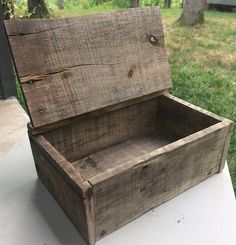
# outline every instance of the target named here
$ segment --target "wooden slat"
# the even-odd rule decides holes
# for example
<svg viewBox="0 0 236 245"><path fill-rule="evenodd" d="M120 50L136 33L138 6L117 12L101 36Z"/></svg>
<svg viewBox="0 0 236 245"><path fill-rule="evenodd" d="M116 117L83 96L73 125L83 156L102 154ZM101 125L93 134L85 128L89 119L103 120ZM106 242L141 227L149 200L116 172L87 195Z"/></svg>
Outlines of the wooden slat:
<svg viewBox="0 0 236 245"><path fill-rule="evenodd" d="M164 46L163 31L158 7L151 7L147 8L139 8L112 13L92 15L55 20L24 20L10 21L5 23L9 39L13 52L18 73L20 78L34 128L38 127L117 104L137 98L144 97L161 90L166 90L171 86L171 82L166 52Z"/></svg>

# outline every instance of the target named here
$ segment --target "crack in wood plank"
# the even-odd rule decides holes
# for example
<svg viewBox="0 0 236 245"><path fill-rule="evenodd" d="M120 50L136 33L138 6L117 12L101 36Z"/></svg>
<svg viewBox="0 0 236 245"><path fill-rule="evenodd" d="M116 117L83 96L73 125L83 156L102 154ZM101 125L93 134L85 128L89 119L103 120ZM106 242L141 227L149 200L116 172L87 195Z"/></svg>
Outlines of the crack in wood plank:
<svg viewBox="0 0 236 245"><path fill-rule="evenodd" d="M92 64L80 64L76 65L63 69L53 71L46 74L28 74L21 77L20 76L21 83L24 83L40 81L44 80L50 76L51 75L60 74L58 73L63 73L70 70L71 69L79 67L94 66L110 66L122 64L123 63L117 63L99 64L94 64L90 63Z"/></svg>

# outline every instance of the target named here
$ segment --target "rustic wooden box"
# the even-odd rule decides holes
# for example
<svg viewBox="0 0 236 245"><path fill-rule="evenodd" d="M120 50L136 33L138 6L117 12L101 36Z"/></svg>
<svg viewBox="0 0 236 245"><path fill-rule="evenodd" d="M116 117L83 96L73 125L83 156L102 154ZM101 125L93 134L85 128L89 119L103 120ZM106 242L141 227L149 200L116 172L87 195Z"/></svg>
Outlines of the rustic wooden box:
<svg viewBox="0 0 236 245"><path fill-rule="evenodd" d="M93 244L98 240L151 209L211 176L221 171L224 165L230 137L232 122L183 101L167 93L171 85L169 69L164 43L162 26L158 7L142 8L106 14L102 14L55 20L27 20L7 21L5 24L31 120L29 127L29 136L37 171L39 177L89 244Z"/></svg>

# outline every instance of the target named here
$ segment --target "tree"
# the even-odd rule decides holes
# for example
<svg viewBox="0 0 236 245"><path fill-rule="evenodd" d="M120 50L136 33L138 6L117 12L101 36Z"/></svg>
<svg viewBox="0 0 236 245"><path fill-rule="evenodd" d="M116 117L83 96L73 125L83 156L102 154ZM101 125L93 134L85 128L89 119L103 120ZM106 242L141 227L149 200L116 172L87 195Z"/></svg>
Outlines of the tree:
<svg viewBox="0 0 236 245"><path fill-rule="evenodd" d="M131 0L131 7L133 8L141 6L140 5L139 0Z"/></svg>
<svg viewBox="0 0 236 245"><path fill-rule="evenodd" d="M57 4L59 9L64 9L64 4L63 0L57 0Z"/></svg>
<svg viewBox="0 0 236 245"><path fill-rule="evenodd" d="M185 0L184 7L183 11L179 19L179 22L184 25L192 26L198 24L200 24L204 22L204 16L205 4L205 0Z"/></svg>
<svg viewBox="0 0 236 245"><path fill-rule="evenodd" d="M96 6L100 5L102 2L102 0L96 0L95 2Z"/></svg>
<svg viewBox="0 0 236 245"><path fill-rule="evenodd" d="M164 8L170 8L171 6L172 0L165 0L164 3Z"/></svg>
<svg viewBox="0 0 236 245"><path fill-rule="evenodd" d="M2 3L2 7L5 21L6 20L8 20L14 17L14 5L12 1L13 0L3 0L1 4L1 0L0 3L1 5Z"/></svg>
<svg viewBox="0 0 236 245"><path fill-rule="evenodd" d="M30 13L30 17L33 18L42 18L49 17L49 13L46 5L44 1L45 0L28 0L28 12Z"/></svg>

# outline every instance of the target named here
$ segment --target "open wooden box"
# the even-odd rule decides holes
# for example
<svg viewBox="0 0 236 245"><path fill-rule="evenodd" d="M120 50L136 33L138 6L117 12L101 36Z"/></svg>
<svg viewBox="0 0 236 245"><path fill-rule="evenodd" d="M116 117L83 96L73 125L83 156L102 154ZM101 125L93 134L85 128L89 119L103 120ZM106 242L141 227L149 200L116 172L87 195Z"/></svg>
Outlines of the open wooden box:
<svg viewBox="0 0 236 245"><path fill-rule="evenodd" d="M7 21L5 24L21 84L27 104L31 122L29 126L29 136L37 171L39 177L89 244L93 244L98 240L154 207L172 198L223 169L230 138L232 122L183 101L166 93L171 85L169 69L164 43L162 26L158 7L140 8L111 13L53 20L27 20Z"/></svg>

